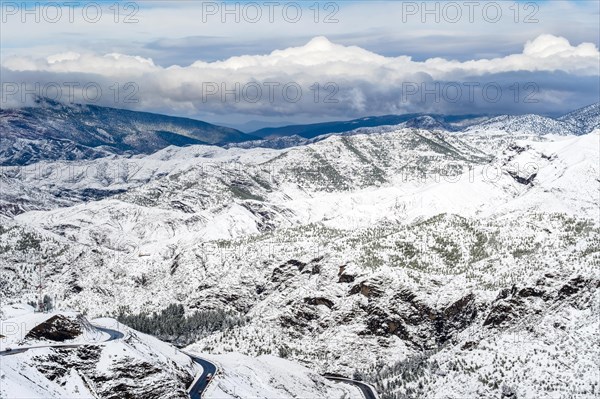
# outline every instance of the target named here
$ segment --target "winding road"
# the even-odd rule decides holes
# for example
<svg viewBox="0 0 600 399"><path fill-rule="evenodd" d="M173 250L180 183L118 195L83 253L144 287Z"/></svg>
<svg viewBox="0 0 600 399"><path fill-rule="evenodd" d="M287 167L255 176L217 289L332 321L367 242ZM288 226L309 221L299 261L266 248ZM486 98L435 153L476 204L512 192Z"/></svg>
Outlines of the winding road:
<svg viewBox="0 0 600 399"><path fill-rule="evenodd" d="M332 376L325 375L324 377L332 381L345 383L353 385L359 388L366 399L380 399L376 391L372 386L368 384L363 382L342 377Z"/></svg>
<svg viewBox="0 0 600 399"><path fill-rule="evenodd" d="M186 353L193 361L197 363L203 368L203 372L194 380L188 391L191 399L202 399L202 394L209 384L207 377L209 373L213 376L216 374L217 366L211 362L188 353ZM66 344L39 345L27 347L21 347L8 350L0 351L0 356L7 356L22 353L34 349L47 348L51 347L56 348L74 348L89 344L99 344L123 338L124 334L119 331L94 325L95 328L109 335L109 338L103 341L86 343Z"/></svg>
<svg viewBox="0 0 600 399"><path fill-rule="evenodd" d="M189 394L191 399L202 399L202 395L208 386L210 382L207 378L207 374L211 374L214 378L218 370L217 365L207 360L186 352L183 352L186 354L195 362L199 364L203 368L203 372L198 376L194 380L188 389ZM351 379L339 376L331 375L324 375L324 378L329 380L353 385L360 389L361 392L366 399L380 399L374 387L364 382Z"/></svg>
<svg viewBox="0 0 600 399"><path fill-rule="evenodd" d="M213 363L186 352L183 352L186 354L195 362L199 364L203 368L203 372L193 381L188 391L191 399L201 399L204 391L208 386L210 381L206 379L209 373L214 377L217 371L217 366Z"/></svg>
<svg viewBox="0 0 600 399"><path fill-rule="evenodd" d="M123 338L124 334L119 331L94 325L94 329L95 328L105 333L109 334L109 338L103 341L95 342L90 342L71 344L63 344L41 345L26 347L21 347L9 350L0 351L0 356L12 355L25 352L29 350L43 348L47 348L51 347L56 348L73 348L78 347L83 345L94 344L99 344Z"/></svg>
<svg viewBox="0 0 600 399"><path fill-rule="evenodd" d="M95 328L110 335L110 338L102 342L106 342L114 340L123 338L124 334L120 331L114 330L107 328L101 327L94 325Z"/></svg>
<svg viewBox="0 0 600 399"><path fill-rule="evenodd" d="M189 394L191 399L202 399L202 395L211 381L207 379L208 374L215 376L218 370L217 365L207 360L186 352L183 352L187 355L195 362L201 366L203 370L194 380L188 389ZM360 389L366 399L379 399L378 395L373 387L363 382L350 379L338 376L326 375L324 377L332 381L340 382L354 385ZM0 351L0 356L13 355L35 349L52 347L67 348L73 348L88 344L90 343L80 343L76 344L60 344L37 346L17 348L10 350ZM96 343L102 343L124 338L124 334L119 331L94 325L95 328L109 335L108 339Z"/></svg>

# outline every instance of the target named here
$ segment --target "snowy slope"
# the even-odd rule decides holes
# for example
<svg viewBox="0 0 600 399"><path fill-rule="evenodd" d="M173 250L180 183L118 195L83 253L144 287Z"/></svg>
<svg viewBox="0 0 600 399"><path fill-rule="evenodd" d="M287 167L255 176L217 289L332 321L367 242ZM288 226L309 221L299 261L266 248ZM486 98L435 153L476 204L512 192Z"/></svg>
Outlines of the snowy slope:
<svg viewBox="0 0 600 399"><path fill-rule="evenodd" d="M593 131L592 130L600 128L600 102L573 111L557 119L577 127L582 135L583 134Z"/></svg>
<svg viewBox="0 0 600 399"><path fill-rule="evenodd" d="M328 137L307 145L279 150L213 146L169 147L150 155L60 163L60 168L112 166L134 161L138 172L126 179L83 175L77 179L58 178L44 185L31 176L6 176L5 206L19 209L0 218L1 299L30 301L36 298L41 269L44 291L56 299L56 305L96 315L115 314L124 304L131 313L160 311L171 304L183 304L186 311L222 309L248 321L201 337L190 349L228 365L222 384L213 384L215 394L232 396L233 385L252 397L265 392L287 398L286 387L294 386L292 393L318 397L325 392L342 397L348 388L322 382L314 373L361 374L392 397L498 396L517 388L519 397L533 397L544 377L543 393L550 397L564 394L572 384L583 397L597 393L589 356L570 356L570 336L577 337L576 347L582 351L594 349L588 343L597 339L593 316L599 287L597 272L600 261L600 222L598 215L600 129L583 135L569 131L573 123L528 116L484 122L459 133L403 127ZM559 374L541 377L510 343L511 334L532 334L535 342L521 350ZM110 190L123 190L95 197L83 195L86 189ZM282 356L310 370L274 358ZM23 189L30 196L19 202ZM505 363L488 366L501 358Z"/></svg>
<svg viewBox="0 0 600 399"><path fill-rule="evenodd" d="M79 314L61 312L48 314L36 313L31 308L17 316L2 320L3 331L6 335L2 340L13 341L12 349L14 353L2 354L0 395L9 398L87 398L102 397L111 398L124 397L187 398L186 387L200 369L190 358L173 347L154 338L130 329L112 319L100 319L92 321L95 325L120 331L124 337L109 341L106 333L93 333L91 324ZM25 341L34 330L49 337L74 332L64 324L55 324L53 328L44 324L42 320L63 317L75 320L84 330L74 339L59 342L51 340L38 341L36 346L23 345L15 341L15 337L25 333ZM11 327L17 325L22 329L13 333ZM26 352L17 352L21 347L31 347Z"/></svg>
<svg viewBox="0 0 600 399"><path fill-rule="evenodd" d="M192 377L201 373L201 368L186 355L170 345L131 329L109 318L92 320L93 325L121 332L123 336L110 341L108 335L99 330L94 335L91 330L96 328L78 313L35 313L29 305L14 304L3 307L2 334L2 343L12 342L12 352L1 353L0 394L7 398L109 398L132 397L159 398L187 398L184 388L192 382ZM253 358L238 354L213 356L202 354L219 365L219 373L205 395L210 398L263 397L295 398L300 397L361 398L359 391L350 385L331 382L312 371L288 360L272 356ZM73 331L65 328L75 326L63 324L49 328L43 322L56 317L70 319L89 331L83 331L74 339L58 342L46 339L42 345L32 346L15 337L30 335L33 330L48 335L67 334ZM24 352L18 350L25 347L30 349ZM18 325L18 330L11 328Z"/></svg>
<svg viewBox="0 0 600 399"><path fill-rule="evenodd" d="M171 145L222 144L251 140L257 138L233 129L214 125L200 121L163 115L109 108L91 105L65 104L48 99L40 98L36 100L36 106L13 109L0 110L0 165L27 165L45 160L94 159L112 154L132 153L137 154L148 154Z"/></svg>
<svg viewBox="0 0 600 399"><path fill-rule="evenodd" d="M206 357L210 360L220 365L220 372L205 394L207 398L265 398L333 398L362 399L362 395L358 389L348 384L337 383L329 381L307 368L285 359L269 355L265 355L254 358L235 353ZM193 350L193 346L187 349Z"/></svg>

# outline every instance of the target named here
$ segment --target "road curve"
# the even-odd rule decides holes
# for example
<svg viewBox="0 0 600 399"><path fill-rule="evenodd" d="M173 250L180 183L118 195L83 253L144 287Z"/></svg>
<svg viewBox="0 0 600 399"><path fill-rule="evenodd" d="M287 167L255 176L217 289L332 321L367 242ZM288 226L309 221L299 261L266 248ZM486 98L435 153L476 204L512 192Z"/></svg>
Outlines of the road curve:
<svg viewBox="0 0 600 399"><path fill-rule="evenodd" d="M216 365L206 360L190 354L186 353L192 360L200 365L203 369L202 374L195 379L188 391L191 399L201 399L204 391L207 387L210 381L207 380L207 375L210 373L213 377L216 373L217 369ZM7 351L0 351L0 356L13 355L25 352L29 350L52 347L57 348L74 348L89 344L87 343L79 343L75 344L59 344L17 348ZM95 344L107 342L123 338L124 334L119 331L94 325L95 328L105 333L109 334L109 338L100 342L95 342Z"/></svg>
<svg viewBox="0 0 600 399"><path fill-rule="evenodd" d="M359 388L366 399L380 399L376 391L372 386L368 384L363 382L342 377L332 376L325 375L324 377L332 381L340 382L350 384L355 386Z"/></svg>
<svg viewBox="0 0 600 399"><path fill-rule="evenodd" d="M184 352L195 362L203 368L203 372L193 381L188 391L191 399L202 399L202 395L208 386L210 382L207 378L208 374L215 376L217 372L217 368L216 364L186 352ZM366 399L379 399L379 398L374 388L366 383L342 377L324 375L324 377L333 381L351 384L357 386L361 391ZM21 348L17 348L10 351L0 351L0 356L8 355L12 355L25 352L29 350L49 347L70 348L86 345L89 343L80 343L76 344L61 344L49 345ZM100 343L107 342L123 338L124 334L122 332L103 327L95 326L94 327L110 335L106 341L97 342Z"/></svg>
<svg viewBox="0 0 600 399"><path fill-rule="evenodd" d="M107 328L101 327L94 325L95 328L110 335L110 338L102 342L114 341L113 340L121 339L125 336L122 332L115 330L114 330Z"/></svg>
<svg viewBox="0 0 600 399"><path fill-rule="evenodd" d="M81 346L90 344L90 345L103 343L123 338L124 334L119 331L94 325L95 328L110 335L109 338L103 341L86 343L88 342L80 343L65 344L43 345L37 346L16 348L12 350L8 351L0 351L0 356L11 355L22 353L34 349L54 347L55 348L73 348Z"/></svg>
<svg viewBox="0 0 600 399"><path fill-rule="evenodd" d="M214 377L217 371L217 366L213 363L186 352L184 352L195 362L199 364L203 369L202 374L193 381L191 386L187 389L191 399L201 399L203 394L205 390L208 386L209 382L206 377L210 373Z"/></svg>

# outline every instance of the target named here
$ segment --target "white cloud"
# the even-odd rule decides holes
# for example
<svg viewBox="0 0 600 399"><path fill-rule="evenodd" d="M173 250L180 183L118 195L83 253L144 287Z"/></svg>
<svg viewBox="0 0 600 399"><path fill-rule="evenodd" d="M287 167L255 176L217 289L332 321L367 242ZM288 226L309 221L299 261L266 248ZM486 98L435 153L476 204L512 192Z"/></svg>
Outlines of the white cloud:
<svg viewBox="0 0 600 399"><path fill-rule="evenodd" d="M410 56L385 57L356 46L345 46L333 43L323 36L315 37L303 46L274 51L267 55L249 55L233 57L223 61L208 62L197 61L188 67L173 66L166 68L155 65L152 59L115 53L100 55L90 53L82 54L71 52L52 55L45 58L36 60L30 57L10 57L3 63L4 67L14 71L40 71L97 73L108 76L119 71L160 73L166 71L176 74L185 71L222 71L228 74L237 72L244 79L236 79L234 74L232 81L242 81L260 76L276 75L287 69L292 73L309 73L315 68L319 68L321 74L332 76L347 74L358 75L367 70L385 69L389 72L403 73L410 72L414 73L421 72L429 74L435 78L443 78L446 73L480 74L521 71L563 71L569 73L585 75L598 75L598 63L600 56L598 49L593 43L582 43L576 46L571 45L566 38L545 34L525 43L522 53L509 55L501 58L473 60L461 62L439 58L433 58L420 62L413 61ZM365 68L358 72L356 68Z"/></svg>
<svg viewBox="0 0 600 399"><path fill-rule="evenodd" d="M593 43L570 44L566 38L543 34L525 44L522 52L498 58L463 61L433 58L420 62L412 60L410 56L386 57L355 46L345 46L331 42L324 37L316 37L303 46L277 50L265 55L247 55L214 62L197 61L186 67L176 66L164 67L157 65L149 58L125 54L63 53L40 59L28 57L11 57L4 61L3 68L13 74L36 78L43 82L65 81L65 76L77 75L81 79L93 79L108 85L112 82L135 82L139 87L140 108L151 107L156 109L187 112L194 110L217 114L239 112L264 115L276 113L289 115L327 110L332 114L344 112L400 112L412 108L398 96L404 84L437 81L452 81L461 82L468 78L478 78L485 84L485 78L495 74L557 72L576 77L599 76L600 53ZM284 93L282 88L293 81L302 88L302 100L295 101L294 87L288 87L289 91ZM268 91L275 83L279 84L271 97ZM328 95L338 102L327 102ZM335 87L325 87L328 82L333 82ZM226 93L236 88L238 93Z"/></svg>

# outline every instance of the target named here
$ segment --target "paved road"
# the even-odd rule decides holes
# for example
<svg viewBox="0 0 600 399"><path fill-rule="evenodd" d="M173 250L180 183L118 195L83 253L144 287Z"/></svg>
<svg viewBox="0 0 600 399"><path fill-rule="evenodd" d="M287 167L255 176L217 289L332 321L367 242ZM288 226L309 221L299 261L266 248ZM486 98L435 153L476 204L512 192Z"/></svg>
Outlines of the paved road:
<svg viewBox="0 0 600 399"><path fill-rule="evenodd" d="M190 354L186 353L190 357L204 369L201 375L195 379L188 391L191 399L201 399L204 391L207 387L209 383L206 376L210 373L213 377L216 373L217 369L216 365L206 360ZM0 356L9 355L13 355L35 349L52 347L67 348L75 348L89 343L80 343L78 344L62 344L44 345L12 349L11 351L0 351ZM93 326L103 332L109 334L109 338L103 341L97 342L98 343L107 342L123 338L124 334L119 331L97 326Z"/></svg>
<svg viewBox="0 0 600 399"><path fill-rule="evenodd" d="M350 379L341 377L331 376L323 376L328 379L333 381L347 383L355 386L359 388L363 394L366 399L379 399L377 393L374 388L370 385L363 382Z"/></svg>
<svg viewBox="0 0 600 399"><path fill-rule="evenodd" d="M201 399L204 391L207 387L209 382L206 377L210 373L214 377L217 371L217 366L214 364L206 360L193 355L186 352L185 353L192 358L192 360L200 365L203 369L202 374L194 380L191 386L188 391L191 399Z"/></svg>
<svg viewBox="0 0 600 399"><path fill-rule="evenodd" d="M110 335L110 338L102 342L106 342L123 338L124 334L119 331L97 326L93 326L97 329Z"/></svg>
<svg viewBox="0 0 600 399"><path fill-rule="evenodd" d="M51 347L64 348L75 348L84 345L102 343L111 341L123 338L124 334L118 331L107 328L97 326L93 326L97 329L108 334L109 334L109 338L103 341L95 342L87 342L75 344L61 344L43 345L27 347L19 348L15 348L10 351L0 351L0 356L12 355L25 352L32 349L47 348Z"/></svg>
<svg viewBox="0 0 600 399"><path fill-rule="evenodd" d="M218 368L215 364L191 354L186 353L191 359L202 367L203 371L200 376L195 379L188 391L191 399L202 399L202 395L210 382L207 378L208 374L215 376ZM357 386L362 392L366 399L380 399L373 387L365 383L358 381L336 376L325 376L325 378L333 381L351 384ZM0 356L18 354L33 349L52 347L73 348L87 344L89 343L82 343L78 344L59 344L39 346L23 348L16 348L10 351L0 351ZM108 339L98 343L111 341L123 338L124 334L118 331L103 327L95 326L97 329L110 335Z"/></svg>

